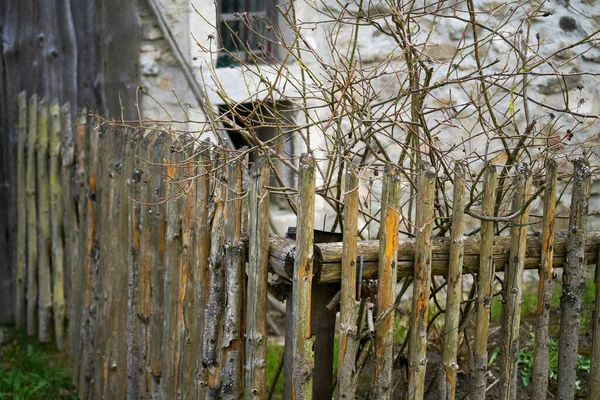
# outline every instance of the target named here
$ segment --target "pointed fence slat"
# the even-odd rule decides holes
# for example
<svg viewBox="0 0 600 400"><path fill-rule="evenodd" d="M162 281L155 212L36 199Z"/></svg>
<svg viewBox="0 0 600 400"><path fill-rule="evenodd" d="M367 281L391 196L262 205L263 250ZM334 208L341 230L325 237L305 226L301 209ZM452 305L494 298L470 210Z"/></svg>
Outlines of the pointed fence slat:
<svg viewBox="0 0 600 400"><path fill-rule="evenodd" d="M488 353L487 349L490 314L493 297L492 293L494 272L493 246L494 236L494 221L481 220L481 255L479 260L477 304L477 311L473 352L473 365L471 389L473 400L484 400L486 395L488 370ZM496 195L497 181L496 169L493 165L489 164L485 167L483 188L482 215L487 216L493 216Z"/></svg>
<svg viewBox="0 0 600 400"><path fill-rule="evenodd" d="M246 363L247 369L245 375L246 398L266 398L267 323L266 319L267 301L268 255L269 226L262 219L269 216L269 193L266 187L269 182L269 164L265 158L259 158L252 166L249 173L248 189L249 193L248 206L248 230L250 234L248 246L248 268L246 322Z"/></svg>
<svg viewBox="0 0 600 400"><path fill-rule="evenodd" d="M390 398L392 389L393 350L394 350L393 331L395 312L394 308L396 292L396 262L397 254L401 188L400 175L400 169L396 167L388 167L385 171L381 204L382 208L379 235L380 244L379 251L379 265L377 291L376 318L378 323L375 333L375 350L374 357L375 366L372 393L375 398Z"/></svg>
<svg viewBox="0 0 600 400"><path fill-rule="evenodd" d="M460 305L462 298L462 289L464 224L465 188L465 168L462 163L456 162L454 170L453 215L452 215L451 238L449 261L449 269L447 277L448 284L444 325L442 358L443 368L443 376L439 378L442 386L441 397L447 399L454 399L457 381L457 374L458 366L457 359L460 313Z"/></svg>
<svg viewBox="0 0 600 400"><path fill-rule="evenodd" d="M556 278L553 266L553 256L554 234L556 214L557 165L552 159L546 159L546 172L543 213L541 259L539 271L539 282L537 316L535 338L535 350L532 377L532 391L541 400L546 399L550 371L549 352L549 343L550 309Z"/></svg>
<svg viewBox="0 0 600 400"><path fill-rule="evenodd" d="M294 277L292 285L292 313L294 317L292 351L293 355L292 380L293 384L292 393L292 399L312 399L312 377L314 365L314 357L313 350L314 337L311 331L310 317L314 251L313 247L314 233L315 189L315 159L310 153L304 153L300 158L299 166L298 203L298 210L296 247L297 257L294 264Z"/></svg>
<svg viewBox="0 0 600 400"><path fill-rule="evenodd" d="M357 252L358 230L359 182L357 167L350 162L346 166L344 204L344 225L342 263L342 279L340 301L340 312L338 358L338 399L355 399L355 362L358 346L358 334L357 321L358 317L357 288L357 266L358 256Z"/></svg>
<svg viewBox="0 0 600 400"><path fill-rule="evenodd" d="M590 190L591 168L585 159L577 159L574 163L574 174L567 246L567 255L563 271L563 289L561 299L561 312L559 346L558 375L558 398L565 400L574 399L576 390L578 345L579 341L579 333L583 292L587 273L587 266L585 256L585 248Z"/></svg>
<svg viewBox="0 0 600 400"><path fill-rule="evenodd" d="M431 239L433 227L434 209L434 199L436 180L435 169L424 162L420 167L420 172L417 195L417 213L415 222L417 230L416 234L412 309L411 318L410 343L408 366L409 373L408 382L408 393L409 399L420 399L424 398L426 364L427 332L429 301L431 278L431 264L432 258Z"/></svg>
<svg viewBox="0 0 600 400"><path fill-rule="evenodd" d="M16 300L15 307L15 317L16 327L20 328L24 327L26 323L27 308L26 298L27 276L27 206L20 206L17 210L17 257L15 295ZM18 133L17 156L17 199L22 201L27 199L26 162L27 118L27 99L26 92L20 92L18 99L19 116L17 129Z"/></svg>

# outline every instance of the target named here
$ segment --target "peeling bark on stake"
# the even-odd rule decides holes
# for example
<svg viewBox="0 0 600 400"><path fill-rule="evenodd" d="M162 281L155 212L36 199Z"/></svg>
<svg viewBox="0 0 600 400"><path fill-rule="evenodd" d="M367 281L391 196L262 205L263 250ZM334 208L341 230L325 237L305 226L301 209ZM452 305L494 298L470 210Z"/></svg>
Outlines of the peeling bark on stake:
<svg viewBox="0 0 600 400"><path fill-rule="evenodd" d="M242 170L244 166L242 161L236 160L230 162L227 166L228 180L227 197L228 217L225 225L226 237L225 256L227 305L225 310L224 325L221 342L223 353L223 384L221 390L221 396L225 399L240 399L243 393L243 372L242 368L244 356L243 340L244 335L243 316L243 302L245 283L245 244L242 240L242 219L243 177Z"/></svg>
<svg viewBox="0 0 600 400"><path fill-rule="evenodd" d="M549 361L549 343L550 307L556 278L552 263L553 257L554 228L555 224L557 171L556 163L550 159L546 159L546 187L544 197L544 206L543 211L541 261L539 271L539 284L535 344L535 351L532 378L532 391L539 400L545 400L548 386L550 366Z"/></svg>
<svg viewBox="0 0 600 400"><path fill-rule="evenodd" d="M62 132L60 116L60 110L58 102L54 100L50 107L51 125L49 147L50 161L49 173L51 220L51 231L52 281L52 312L54 319L54 329L57 348L61 350L65 348L65 310L64 259L63 222L64 221L63 206L63 188L60 177L60 163L61 141L59 136Z"/></svg>
<svg viewBox="0 0 600 400"><path fill-rule="evenodd" d="M313 156L307 152L300 157L299 168L299 177L298 192L299 196L298 207L296 251L297 255L294 265L292 300L293 315L295 319L293 329L293 352L292 399L312 399L312 377L314 365L314 355L312 350L314 339L312 335L310 326L311 294L313 274L313 248L315 197L315 161Z"/></svg>
<svg viewBox="0 0 600 400"><path fill-rule="evenodd" d="M439 378L444 398L450 400L455 398L455 392L457 381L457 372L458 368L457 359L460 313L460 305L462 298L462 282L464 226L465 184L465 167L461 162L455 162L453 202L453 211L451 231L451 240L449 260L449 269L447 277L448 285L444 326L442 359L444 376Z"/></svg>
<svg viewBox="0 0 600 400"><path fill-rule="evenodd" d="M346 163L344 205L344 225L342 259L342 278L340 302L340 313L338 359L338 399L355 399L355 391L354 378L356 373L355 366L356 353L358 346L358 330L357 326L358 312L358 306L356 293L357 289L357 255L358 226L359 181L357 167L352 163Z"/></svg>
<svg viewBox="0 0 600 400"><path fill-rule="evenodd" d="M206 307L203 352L202 356L203 364L207 370L207 380L206 399L218 399L221 382L221 352L220 333L223 328L223 319L225 294L224 247L225 241L224 226L227 216L226 191L227 183L224 171L224 155L218 154L214 162L215 170L215 177L212 202L214 206L212 217L211 236L211 245L209 266L210 284L209 298Z"/></svg>
<svg viewBox="0 0 600 400"><path fill-rule="evenodd" d="M567 247L567 254L563 272L563 290L561 298L561 313L559 347L558 378L558 395L561 400L568 400L575 398L577 373L577 361L580 323L582 307L582 298L587 272L585 246L587 227L591 172L589 165L584 159L577 159L574 163L574 174Z"/></svg>
<svg viewBox="0 0 600 400"><path fill-rule="evenodd" d="M509 267L505 273L504 288L505 303L504 307L502 331L500 350L502 371L499 379L503 385L503 393L504 399L516 400L517 392L517 369L519 345L519 337L521 302L523 286L523 277L529 219L529 206L523 213L515 218L511 231L511 249ZM517 174L515 188L516 193L513 203L513 210L518 212L529 198L531 183L531 176L526 164L517 165Z"/></svg>
<svg viewBox="0 0 600 400"><path fill-rule="evenodd" d="M39 318L38 335L40 342L49 342L51 338L52 296L50 254L50 196L48 166L48 138L49 134L48 103L45 98L40 101L38 109L38 120L37 163L36 167L37 173L37 178L38 240L38 312Z"/></svg>
<svg viewBox="0 0 600 400"><path fill-rule="evenodd" d="M209 215L210 179L211 162L210 157L210 149L207 144L203 143L197 157L197 167L198 177L196 183L197 197L196 206L196 251L194 280L195 310L196 308L195 319L194 354L196 362L195 369L196 373L194 399L204 399L206 380L205 370L202 365L203 341L205 318L205 312L209 294L209 261L211 237Z"/></svg>
<svg viewBox="0 0 600 400"><path fill-rule="evenodd" d="M400 208L401 187L400 182L400 169L396 167L386 167L381 202L382 206L379 233L379 261L377 291L376 318L379 323L375 332L374 375L372 393L373 398L380 399L390 399L392 394L393 346L393 332L395 311L388 310L394 307L396 292L396 265Z"/></svg>
<svg viewBox="0 0 600 400"><path fill-rule="evenodd" d="M248 269L246 323L246 358L245 385L246 399L266 399L267 326L266 322L268 267L269 225L263 222L269 218L269 193L266 188L269 183L269 164L265 158L259 158L250 169L248 185L249 194L248 205L248 229L249 235L248 242Z"/></svg>
<svg viewBox="0 0 600 400"><path fill-rule="evenodd" d="M416 234L413 291L413 301L411 319L410 342L408 368L408 397L412 400L424 398L426 364L427 332L429 300L432 268L431 270L432 253L431 244L434 213L434 203L436 175L434 168L426 163L422 163L417 194Z"/></svg>
<svg viewBox="0 0 600 400"><path fill-rule="evenodd" d="M27 332L29 336L33 336L36 331L37 292L38 248L37 226L36 185L36 163L37 133L37 118L38 114L37 97L35 94L29 99L29 111L27 147L26 184L27 220L27 288L26 292L27 310Z"/></svg>
<svg viewBox="0 0 600 400"><path fill-rule="evenodd" d="M26 293L27 271L27 207L22 205L17 208L17 251L16 284L15 322L17 328L21 328L25 326L26 320ZM19 111L17 128L18 134L17 157L17 200L22 201L27 199L26 162L27 120L27 101L26 92L21 92L18 97L18 107Z"/></svg>
<svg viewBox="0 0 600 400"><path fill-rule="evenodd" d="M494 222L481 220L481 253L479 259L477 309L473 350L473 366L471 388L473 400L484 400L486 396L488 368L488 336L492 298L492 292L494 272L493 246L494 236ZM488 163L485 171L483 188L482 215L493 217L496 197L497 177L496 167Z"/></svg>

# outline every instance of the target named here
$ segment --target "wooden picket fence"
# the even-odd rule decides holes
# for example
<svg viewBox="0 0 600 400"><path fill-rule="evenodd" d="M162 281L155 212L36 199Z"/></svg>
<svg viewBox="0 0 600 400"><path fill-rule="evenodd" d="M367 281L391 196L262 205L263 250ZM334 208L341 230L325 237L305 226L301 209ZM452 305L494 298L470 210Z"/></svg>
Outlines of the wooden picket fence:
<svg viewBox="0 0 600 400"><path fill-rule="evenodd" d="M575 161L569 230L566 234L554 233L557 171L554 162L548 161L541 237L528 236L530 177L525 167L518 170L510 236L494 236L494 206L498 178L492 165L485 168L480 235L464 237L465 169L459 162L455 167L451 236L432 238L436 173L429 165L422 164L417 190L416 239L399 239L401 170L388 166L383 181L379 241L358 241L359 174L354 165L346 165L342 242L315 237L315 159L307 153L300 158L297 202L298 216L294 239L269 235L269 158L259 157L250 164L245 152L221 152L185 134L179 135L140 128L111 127L79 115L73 128L69 108L22 94L19 98L18 189L21 202L18 212L17 323L44 341L52 340L71 353L74 363L74 381L80 398L225 398L270 398L273 388L267 388L267 293L287 299L285 354L282 362L285 399L355 398L358 377L370 353L374 359L370 398L389 398L398 382L392 375L398 354L393 341L394 318L410 318L404 398L422 399L434 382L434 398L456 398L458 338L470 323L473 331L470 399L484 399L488 386L488 334L495 273L504 270L504 280L500 385L506 399L518 399L516 380L523 270L540 269L540 285L533 386L542 399L548 387L548 317L557 268L564 268L558 388L560 398L574 398L581 295L588 265L599 260L600 232L586 232L590 171L584 160ZM427 364L429 302L433 275L447 276L442 363ZM593 352L589 380L589 399L600 399L600 318L597 309L593 320ZM476 301L461 312L463 274L468 271L477 275ZM400 315L397 297L407 290L395 287L400 278L412 279L413 295L410 316ZM333 341L339 342L337 378L333 369ZM269 272L279 276L278 286L269 284ZM367 290L363 282L376 278L376 287Z"/></svg>

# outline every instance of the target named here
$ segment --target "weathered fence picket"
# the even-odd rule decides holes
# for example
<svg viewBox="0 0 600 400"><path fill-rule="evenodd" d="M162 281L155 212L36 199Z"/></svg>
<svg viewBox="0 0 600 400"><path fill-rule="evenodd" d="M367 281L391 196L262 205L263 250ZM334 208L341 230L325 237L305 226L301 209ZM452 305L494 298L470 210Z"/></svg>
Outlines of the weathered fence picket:
<svg viewBox="0 0 600 400"><path fill-rule="evenodd" d="M396 386L411 399L430 397L456 399L461 337L472 350L470 398L483 400L491 385L488 353L491 309L497 272L504 272L503 288L504 304L499 380L506 399L517 399L520 304L524 269L538 269L540 274L533 387L541 399L548 389L549 318L556 268L564 268L558 388L559 398L574 398L581 299L588 265L600 262L600 232L586 231L591 168L584 160L576 160L568 233L555 233L558 165L547 159L541 236L528 235L531 176L525 166L517 168L512 216L499 218L494 214L499 183L494 165L485 165L480 185L459 162L454 165L453 211L443 222L450 237L433 237L437 173L433 167L424 163L417 172L415 239L400 239L398 235L402 212L401 166L386 166L381 199L379 240L359 241L360 171L351 161L345 164L342 235L314 231L316 159L309 153L299 159L298 219L295 240L269 235L269 185L272 160L243 149L225 152L189 135L117 126L78 115L73 126L68 106L19 95L18 192L25 202L19 210L16 322L44 341L54 340L73 355L74 381L80 398L122 398L269 399L273 393L267 389L267 293L287 294L286 349L278 370L284 369L284 398L355 398L364 369L369 371L371 396L390 399ZM428 365L426 353L437 324L428 325L430 300L443 312L434 275L446 276L445 320L439 334L442 345L442 362ZM588 395L595 399L600 391L600 308L597 301L593 322L593 343ZM481 234L465 236L465 193L470 183L472 191L479 191ZM394 341L397 314L411 321L399 355ZM333 358L336 307L340 304L337 386L334 381ZM478 275L468 301L463 299L462 276L465 271ZM408 317L399 305L414 276L412 308ZM498 222L513 219L510 236L493 236ZM269 272L279 277L269 288ZM406 277L399 291L396 282Z"/></svg>
<svg viewBox="0 0 600 400"><path fill-rule="evenodd" d="M453 211L451 227L449 265L447 277L448 287L447 292L446 307L443 336L442 369L439 370L442 375L438 378L441 388L438 396L442 399L454 400L455 395L458 365L457 360L460 314L460 307L462 291L463 257L464 248L463 244L464 230L465 180L465 166L456 162L454 172Z"/></svg>
<svg viewBox="0 0 600 400"><path fill-rule="evenodd" d="M585 256L588 211L590 191L591 171L587 161L578 158L574 163L574 178L567 244L567 254L563 272L563 290L561 298L561 314L559 344L558 377L558 398L567 400L575 398L577 374L577 361L580 323L583 292L587 273L587 264Z"/></svg>
<svg viewBox="0 0 600 400"><path fill-rule="evenodd" d="M550 369L549 356L549 333L551 301L556 278L552 262L553 256L554 233L556 216L556 201L557 167L553 160L546 159L546 188L544 196L541 257L539 272L539 282L537 316L535 338L535 352L532 376L532 391L542 400L546 400Z"/></svg>
<svg viewBox="0 0 600 400"><path fill-rule="evenodd" d="M372 394L376 398L386 398L392 387L392 375L394 351L393 330L395 311L394 307L396 292L396 268L395 261L397 250L401 192L400 172L399 168L388 168L385 172L382 191L382 204L381 219L379 231L379 259L376 313L378 325L375 329L375 365Z"/></svg>

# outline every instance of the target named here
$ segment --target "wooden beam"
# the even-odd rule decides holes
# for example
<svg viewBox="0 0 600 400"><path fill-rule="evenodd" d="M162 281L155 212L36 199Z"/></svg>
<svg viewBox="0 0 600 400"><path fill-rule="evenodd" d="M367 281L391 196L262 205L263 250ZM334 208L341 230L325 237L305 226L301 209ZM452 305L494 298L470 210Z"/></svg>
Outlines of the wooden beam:
<svg viewBox="0 0 600 400"><path fill-rule="evenodd" d="M324 243L315 245L314 276L313 283L327 283L340 282L341 276L341 261L343 242L335 243ZM294 263L295 253L295 242L287 239L272 235L269 240L269 265L273 272L287 279L291 278L290 267ZM451 238L432 238L432 275L447 275ZM358 242L357 255L364 255L363 279L373 279L377 277L377 267L379 242L375 240ZM400 239L398 247L398 279L413 275L413 262L415 251L415 239ZM480 240L479 236L466 237L464 243L464 273L478 272L479 268ZM494 237L492 254L497 271L503 271L509 260L511 237ZM527 239L527 247L525 257L525 269L537 269L540 263L542 238L531 234ZM566 257L567 232L557 232L554 237L554 251L553 264L554 268L561 268ZM588 232L586 243L585 258L588 265L595 265L600 246L600 231Z"/></svg>

